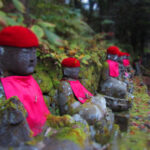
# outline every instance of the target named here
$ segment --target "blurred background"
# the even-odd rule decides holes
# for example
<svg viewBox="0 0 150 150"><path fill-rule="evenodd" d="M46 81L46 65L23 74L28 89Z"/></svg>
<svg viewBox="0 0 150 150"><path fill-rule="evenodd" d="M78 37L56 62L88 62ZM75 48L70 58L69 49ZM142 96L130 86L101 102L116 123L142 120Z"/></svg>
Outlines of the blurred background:
<svg viewBox="0 0 150 150"><path fill-rule="evenodd" d="M30 27L37 35L40 41L42 46L42 50L46 52L50 49L54 50L60 53L65 49L73 50L68 53L74 54L89 48L92 44L96 44L90 39L97 40L100 42L106 42L107 46L106 47L112 44L116 44L124 51L130 52L133 57L141 56L150 51L150 0L35 0L0 0L0 28L9 25L14 25L18 24ZM105 46L101 45L100 49L105 49ZM83 52L80 52L80 57ZM58 58L54 56L50 57Z"/></svg>

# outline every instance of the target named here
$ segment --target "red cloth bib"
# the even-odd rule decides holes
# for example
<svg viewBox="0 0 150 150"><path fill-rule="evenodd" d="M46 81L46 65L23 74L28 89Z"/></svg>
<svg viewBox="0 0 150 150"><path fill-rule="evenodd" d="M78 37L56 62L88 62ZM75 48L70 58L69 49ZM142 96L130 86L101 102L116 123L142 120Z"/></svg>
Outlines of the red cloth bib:
<svg viewBox="0 0 150 150"><path fill-rule="evenodd" d="M128 59L123 59L123 65L126 67L130 65L130 63Z"/></svg>
<svg viewBox="0 0 150 150"><path fill-rule="evenodd" d="M42 128L44 125L46 121L46 116L50 113L44 101L42 93L40 87L31 75L27 76L12 76L1 78L1 80L4 90L6 98L7 99L8 99L13 96L17 96L24 106L28 114L27 119L26 117L29 126L30 128L33 132L33 136L35 136L41 132L42 132Z"/></svg>
<svg viewBox="0 0 150 150"><path fill-rule="evenodd" d="M109 75L112 77L118 77L119 75L119 66L118 62L116 62L112 60L107 60L107 62L109 65Z"/></svg>
<svg viewBox="0 0 150 150"><path fill-rule="evenodd" d="M74 94L78 100L82 103L85 103L87 99L88 99L86 95L93 96L80 82L81 81L77 80L75 81L67 81L69 82Z"/></svg>

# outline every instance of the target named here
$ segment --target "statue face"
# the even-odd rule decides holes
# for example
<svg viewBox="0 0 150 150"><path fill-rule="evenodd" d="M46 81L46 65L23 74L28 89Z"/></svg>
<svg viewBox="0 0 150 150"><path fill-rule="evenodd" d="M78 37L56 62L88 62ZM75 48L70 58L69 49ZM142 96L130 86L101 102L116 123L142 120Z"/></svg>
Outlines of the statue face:
<svg viewBox="0 0 150 150"><path fill-rule="evenodd" d="M119 56L121 57L118 57L118 62L121 63L122 63L123 59L123 56Z"/></svg>
<svg viewBox="0 0 150 150"><path fill-rule="evenodd" d="M79 75L80 69L80 67L71 68L67 67L63 68L63 70L64 76L69 77L75 79L77 79Z"/></svg>
<svg viewBox="0 0 150 150"><path fill-rule="evenodd" d="M2 53L0 57L2 61L1 63L3 70L7 71L7 72L12 74L15 75L27 75L33 73L37 62L36 53L36 48L33 47L29 48L25 48L9 47L4 47L4 50L3 55Z"/></svg>

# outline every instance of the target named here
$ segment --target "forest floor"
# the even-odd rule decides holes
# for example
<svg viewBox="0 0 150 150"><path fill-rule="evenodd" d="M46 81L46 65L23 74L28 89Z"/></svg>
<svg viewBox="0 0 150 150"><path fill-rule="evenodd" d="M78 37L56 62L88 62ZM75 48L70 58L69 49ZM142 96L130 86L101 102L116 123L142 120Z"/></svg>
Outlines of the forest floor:
<svg viewBox="0 0 150 150"><path fill-rule="evenodd" d="M150 96L148 95L147 88L145 85L141 85L141 80L139 77L135 77L134 80L134 94L133 92L134 97L132 107L130 110L130 115L129 124L127 132L123 132L121 133L121 137L118 141L118 150L150 150Z"/></svg>

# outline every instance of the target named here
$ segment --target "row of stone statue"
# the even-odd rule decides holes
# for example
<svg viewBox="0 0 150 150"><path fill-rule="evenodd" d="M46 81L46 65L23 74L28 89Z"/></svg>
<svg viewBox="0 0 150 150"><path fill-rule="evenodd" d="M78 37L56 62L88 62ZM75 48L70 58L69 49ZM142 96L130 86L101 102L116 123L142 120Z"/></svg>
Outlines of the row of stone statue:
<svg viewBox="0 0 150 150"><path fill-rule="evenodd" d="M131 79L132 75L130 68L129 59L129 54L121 52L118 47L114 46L110 46L107 50L107 60L104 65L102 74L99 86L98 93L104 94L102 95L98 94L95 96L91 93L82 85L78 79L78 75L80 70L80 62L75 58L70 57L63 60L61 64L62 65L63 75L58 91L58 98L57 98L61 115L67 114L71 115L76 122L80 122L84 124L88 124L90 129L91 137L94 141L98 134L100 137L106 128L110 134L113 127L114 117L112 111L122 111L126 110L130 107L130 103L128 99L128 95L133 92L132 81ZM32 76L37 61L36 54L36 47L40 46L36 35L32 31L25 27L19 26L9 26L0 31L0 95L1 103L5 103L5 99L9 99L15 96L17 96L19 100L25 109L27 113L26 119L27 125L22 126L27 129L28 125L34 136L41 134L48 116L51 115L49 109L46 105L44 101L42 93L39 86ZM20 125L23 121L23 117L20 117L19 111L11 111L11 113L5 110L3 114L0 119L1 120L0 125L0 146L9 145L5 140L10 138L10 145L14 145L19 140L23 141L26 140L29 134L28 132L22 132L25 131L21 128L18 135L14 138L13 138L15 130L10 129L11 125ZM26 137L22 136L26 134ZM99 142L97 137L97 142Z"/></svg>

